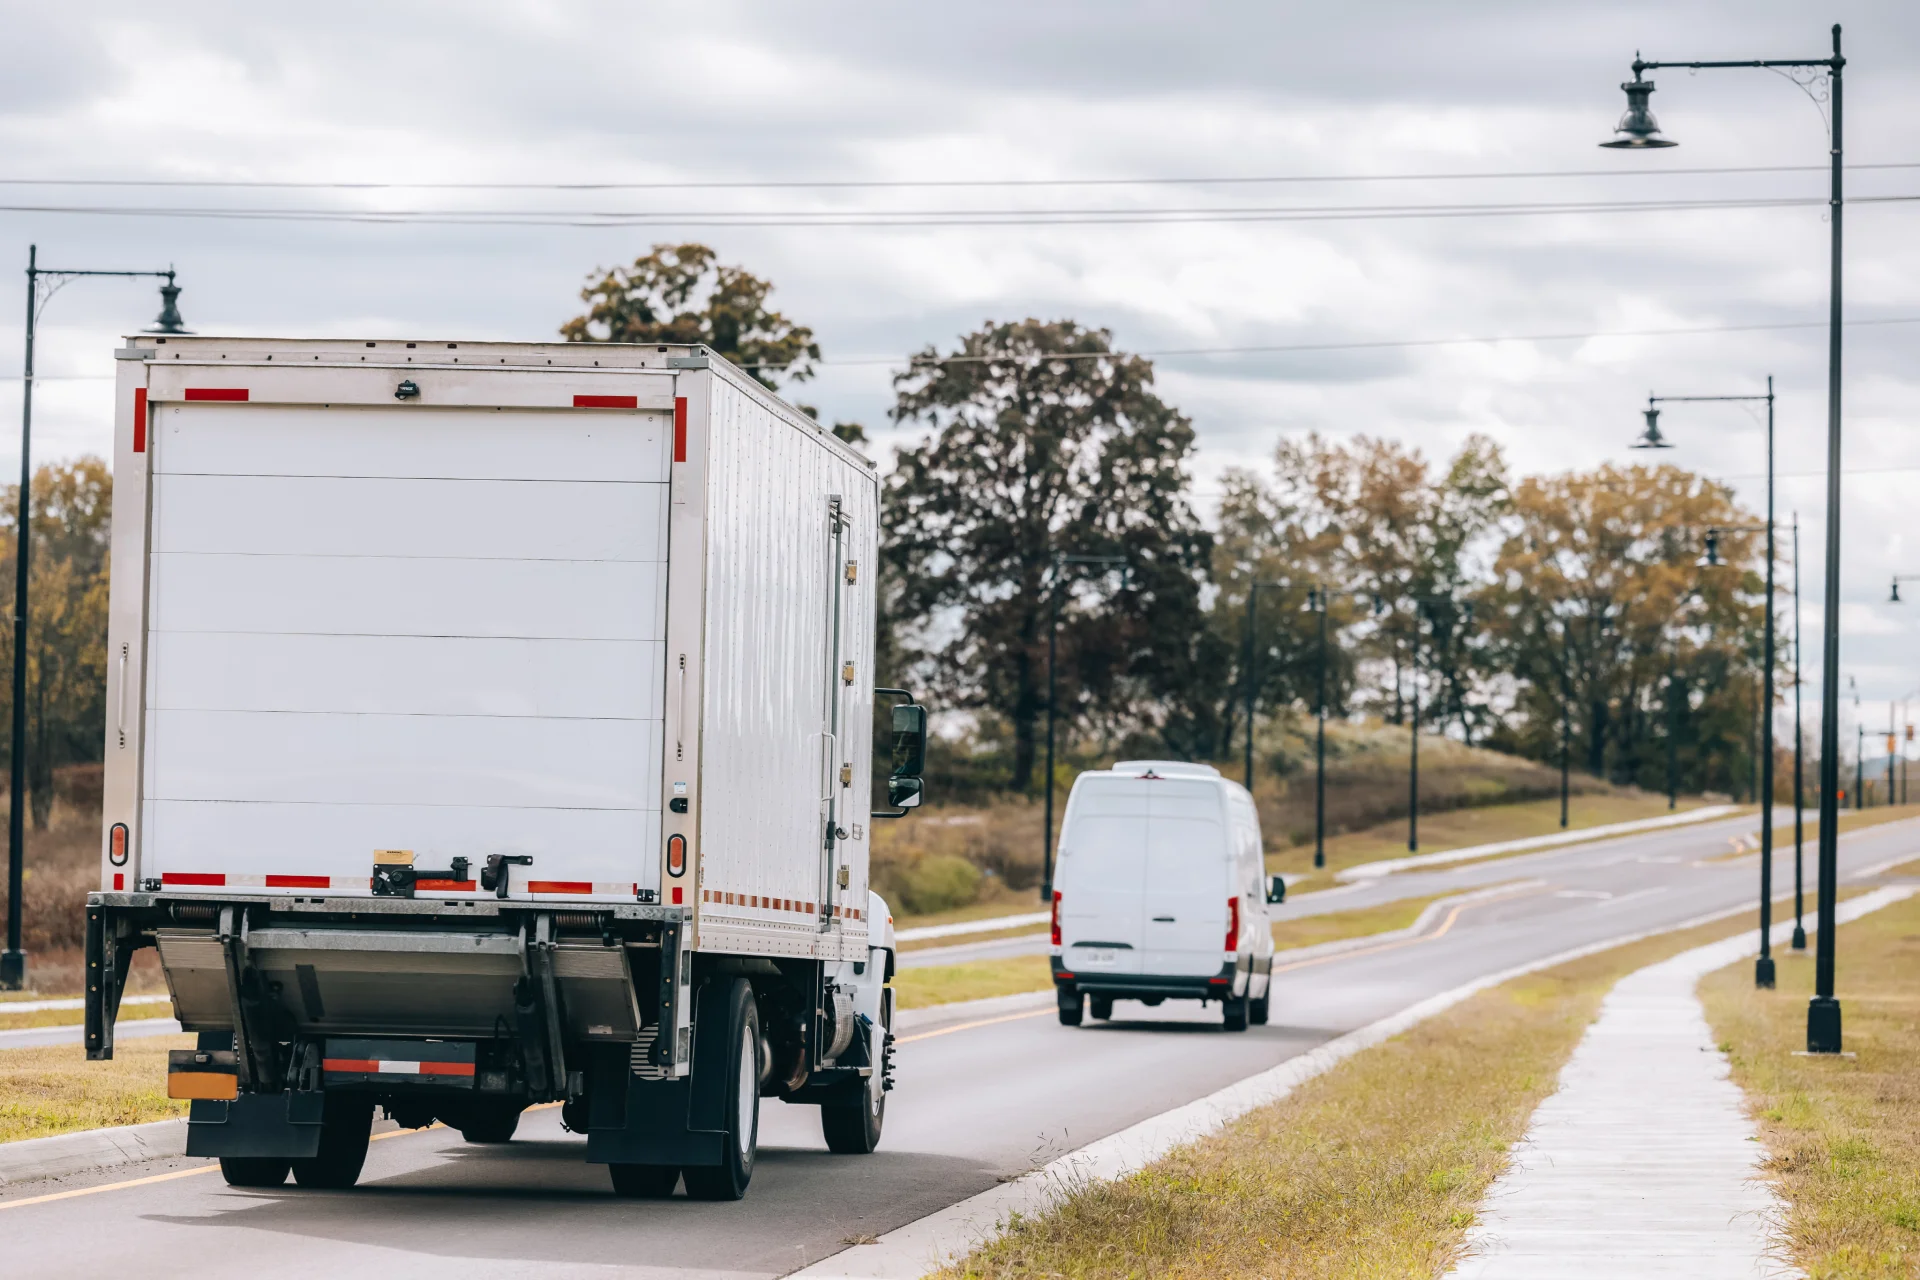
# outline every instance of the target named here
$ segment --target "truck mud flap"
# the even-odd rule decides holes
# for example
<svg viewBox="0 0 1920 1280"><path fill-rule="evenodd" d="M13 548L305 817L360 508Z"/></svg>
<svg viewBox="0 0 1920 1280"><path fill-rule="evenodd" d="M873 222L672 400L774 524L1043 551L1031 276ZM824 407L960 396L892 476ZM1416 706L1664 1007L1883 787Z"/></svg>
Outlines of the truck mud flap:
<svg viewBox="0 0 1920 1280"><path fill-rule="evenodd" d="M732 988L724 981L708 983L697 992L691 1073L679 1078L650 1078L634 1073L631 1049L625 1045L592 1045L588 1066L589 1122L587 1159L590 1163L695 1166L720 1166L725 1156L729 1035L732 1029L724 1011L708 1016L707 1005L717 1004Z"/></svg>
<svg viewBox="0 0 1920 1280"><path fill-rule="evenodd" d="M259 1157L297 1159L311 1158L319 1152L325 1101L324 1095L314 1090L265 1094L243 1094L231 1099L202 1099L191 1101L188 1120L186 1155L202 1157ZM202 1033L199 1048L209 1050L231 1050L233 1039L228 1033Z"/></svg>

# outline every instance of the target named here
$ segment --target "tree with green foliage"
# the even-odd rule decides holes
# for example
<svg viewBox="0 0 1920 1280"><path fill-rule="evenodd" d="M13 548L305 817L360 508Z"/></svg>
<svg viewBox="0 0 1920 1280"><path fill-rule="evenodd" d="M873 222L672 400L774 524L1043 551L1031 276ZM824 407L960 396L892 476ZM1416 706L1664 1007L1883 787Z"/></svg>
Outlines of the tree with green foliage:
<svg viewBox="0 0 1920 1280"><path fill-rule="evenodd" d="M1109 736L1149 734L1180 755L1204 755L1217 739L1217 682L1224 665L1201 606L1211 540L1189 505L1187 463L1194 445L1191 423L1155 393L1151 362L1112 350L1110 333L1066 321L988 324L963 338L951 356L927 347L897 379L893 421L927 425L933 434L900 450L884 491L886 559L901 662L933 679L946 705L995 712L1013 727L1012 785L1031 788L1046 709L1048 629L1055 591L1060 615L1056 716L1063 732L1097 722ZM1085 556L1124 556L1126 571L1068 561Z"/></svg>
<svg viewBox="0 0 1920 1280"><path fill-rule="evenodd" d="M777 387L776 374L796 383L810 378L821 351L810 329L767 307L773 285L738 266L719 264L714 249L698 243L659 244L627 266L595 269L580 293L589 310L560 326L567 341L592 342L703 344L744 369L770 389Z"/></svg>
<svg viewBox="0 0 1920 1280"><path fill-rule="evenodd" d="M31 571L33 608L28 629L28 746L27 777L29 810L35 829L46 829L54 800L53 779L57 766L96 762L102 757L107 678L106 644L112 477L106 463L96 456L40 467L34 477ZM7 487L0 499L0 576L12 579L19 494L17 485ZM0 630L0 664L12 664L12 629ZM0 688L0 718L11 714L8 691ZM0 742L0 761L8 748Z"/></svg>

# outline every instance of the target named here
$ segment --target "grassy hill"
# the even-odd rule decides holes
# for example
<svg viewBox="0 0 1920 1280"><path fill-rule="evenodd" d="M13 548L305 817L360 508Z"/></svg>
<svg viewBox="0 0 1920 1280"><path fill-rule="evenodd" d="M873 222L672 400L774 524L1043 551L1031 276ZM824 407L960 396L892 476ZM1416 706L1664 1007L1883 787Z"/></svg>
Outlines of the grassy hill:
<svg viewBox="0 0 1920 1280"><path fill-rule="evenodd" d="M1014 796L982 804L942 804L937 791L928 806L910 818L874 823L874 885L903 916L956 912L986 914L993 904L1037 903L1043 856L1043 806L1038 800ZM1329 723L1327 751L1327 833L1339 865L1378 857L1404 852L1404 825L1395 834L1382 825L1405 820L1408 810L1408 730L1376 723ZM1420 810L1436 823L1422 850L1473 842L1458 838L1453 829L1490 831L1488 841L1532 834L1533 826L1557 825L1557 804L1550 820L1529 811L1520 830L1504 834L1507 824L1466 821L1468 812L1558 798L1559 771L1523 759L1422 733L1420 744ZM1256 742L1255 802L1260 812L1270 866L1294 873L1309 859L1314 829L1314 748L1311 721L1270 727ZM1663 812L1665 802L1576 773L1570 779L1579 815L1588 825ZM1056 829L1073 778L1081 768L1107 768L1111 757L1063 765L1056 780ZM1242 778L1242 760L1213 762L1229 777Z"/></svg>

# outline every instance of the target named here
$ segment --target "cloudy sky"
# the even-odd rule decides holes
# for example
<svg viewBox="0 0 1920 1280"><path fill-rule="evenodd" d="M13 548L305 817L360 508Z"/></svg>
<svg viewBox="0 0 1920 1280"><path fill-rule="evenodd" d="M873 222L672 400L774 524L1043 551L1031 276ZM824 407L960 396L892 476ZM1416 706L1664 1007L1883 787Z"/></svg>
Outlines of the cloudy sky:
<svg viewBox="0 0 1920 1280"><path fill-rule="evenodd" d="M583 274L669 239L698 238L777 283L776 304L817 331L829 362L801 397L830 417L884 424L893 361L991 319L1074 317L1143 352L1295 347L1158 358L1164 392L1196 420L1203 507L1225 466L1258 463L1284 435L1312 430L1396 436L1442 458L1470 431L1491 433L1523 471L1625 460L1645 396L1779 390L1780 516L1801 515L1806 599L1819 601L1825 420L1827 249L1824 105L1783 76L1759 70L1657 73L1654 108L1679 147L1652 155L1605 152L1631 58L1824 57L1833 20L1846 23L1848 159L1853 197L1920 195L1920 6L1899 1L1359 0L1348 4L986 0L969 5L414 3L66 5L0 0L0 260L84 267L178 266L187 321L200 333L545 339L574 311ZM1886 605L1888 576L1920 568L1910 495L1920 488L1920 203L1863 201L1848 208L1844 658L1870 725L1885 723L1887 701L1920 689L1920 605ZM112 345L157 309L147 282L74 283L44 313L35 441L38 457L106 451ZM1731 479L1757 509L1765 456L1756 420L1737 406L1674 407L1671 460ZM21 276L0 299L0 468L17 469ZM383 187L124 186L125 181L388 184ZM1128 212L1130 224L1035 225L1064 211ZM179 217L180 211L271 211L292 217ZM654 215L654 225L591 225L607 214ZM420 216L398 224L340 217L398 211ZM875 225L878 214L919 214L919 226Z"/></svg>

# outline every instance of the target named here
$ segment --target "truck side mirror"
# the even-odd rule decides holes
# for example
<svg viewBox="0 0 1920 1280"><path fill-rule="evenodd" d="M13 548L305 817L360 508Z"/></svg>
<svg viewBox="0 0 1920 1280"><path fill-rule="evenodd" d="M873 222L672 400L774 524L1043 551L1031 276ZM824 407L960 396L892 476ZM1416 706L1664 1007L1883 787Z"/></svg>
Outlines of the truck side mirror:
<svg viewBox="0 0 1920 1280"><path fill-rule="evenodd" d="M1285 902L1286 888L1284 880L1280 875L1275 875L1270 878L1266 897L1266 901L1270 904L1279 904Z"/></svg>
<svg viewBox="0 0 1920 1280"><path fill-rule="evenodd" d="M891 775L893 779L919 779L924 775L927 733L927 716L925 707L917 704L896 705L892 710L892 764Z"/></svg>
<svg viewBox="0 0 1920 1280"><path fill-rule="evenodd" d="M909 809L919 807L922 802L924 784L920 778L897 776L889 779L888 786L888 803L896 808Z"/></svg>

